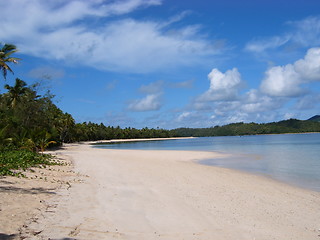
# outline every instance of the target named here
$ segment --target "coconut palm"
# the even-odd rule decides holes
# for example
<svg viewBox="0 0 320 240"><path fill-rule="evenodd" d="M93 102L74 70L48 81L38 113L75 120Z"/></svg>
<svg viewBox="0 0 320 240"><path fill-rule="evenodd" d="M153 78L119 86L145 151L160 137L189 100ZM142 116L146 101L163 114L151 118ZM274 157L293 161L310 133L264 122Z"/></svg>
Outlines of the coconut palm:
<svg viewBox="0 0 320 240"><path fill-rule="evenodd" d="M52 135L45 130L40 130L40 132L35 132L34 136L35 135L37 135L35 141L38 151L39 150L43 153L49 145L54 144L58 143L57 142L52 140L50 142L51 136Z"/></svg>
<svg viewBox="0 0 320 240"><path fill-rule="evenodd" d="M24 81L18 78L16 78L16 81L14 86L10 86L7 84L4 86L8 91L11 101L11 107L14 108L16 107L17 103L22 95L23 95L27 92L28 88L26 86L28 85Z"/></svg>
<svg viewBox="0 0 320 240"><path fill-rule="evenodd" d="M4 45L0 43L1 48L0 49L0 69L2 72L4 79L6 79L7 73L9 70L12 74L13 73L12 69L9 67L8 63L18 63L19 58L11 57L12 54L18 51L15 45L11 44L4 44Z"/></svg>

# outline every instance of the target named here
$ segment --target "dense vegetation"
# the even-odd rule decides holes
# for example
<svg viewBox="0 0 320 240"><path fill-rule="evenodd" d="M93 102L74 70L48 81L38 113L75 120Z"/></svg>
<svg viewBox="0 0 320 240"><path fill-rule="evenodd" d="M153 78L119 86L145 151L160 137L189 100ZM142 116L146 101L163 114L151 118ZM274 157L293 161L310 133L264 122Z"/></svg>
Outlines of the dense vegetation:
<svg viewBox="0 0 320 240"><path fill-rule="evenodd" d="M190 136L198 137L213 136L226 136L245 135L268 134L296 133L315 132L320 132L320 122L310 120L306 120L288 119L290 120L278 121L280 122L264 123L260 124L256 123L244 123L242 122L238 123L234 123L222 126L217 126L209 128L181 128L172 130L172 135L181 137Z"/></svg>
<svg viewBox="0 0 320 240"><path fill-rule="evenodd" d="M31 167L36 166L42 166L58 164L59 163L55 162L51 155L45 154L39 154L35 152L30 151L21 149L22 150L16 151L18 150L12 150L0 151L0 175L24 176L21 170L25 170Z"/></svg>

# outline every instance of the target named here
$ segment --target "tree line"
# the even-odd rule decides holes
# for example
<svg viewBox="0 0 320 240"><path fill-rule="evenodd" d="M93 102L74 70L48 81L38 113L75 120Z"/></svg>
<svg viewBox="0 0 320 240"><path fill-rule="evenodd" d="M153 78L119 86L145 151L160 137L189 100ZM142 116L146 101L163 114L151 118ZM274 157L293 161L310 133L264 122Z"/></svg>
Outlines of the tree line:
<svg viewBox="0 0 320 240"><path fill-rule="evenodd" d="M91 141L111 139L146 138L164 138L172 136L170 131L162 129L144 128L140 129L132 128L123 128L110 126L106 126L102 123L99 124L90 122L76 123L73 117L69 114L64 112L55 105L52 100L54 96L48 91L45 95L40 95L36 90L37 84L29 86L22 80L17 78L14 86L5 85L6 92L0 95L0 146L4 147L21 148L27 149L33 151L43 151L49 146L57 146L66 143L84 141Z"/></svg>
<svg viewBox="0 0 320 240"><path fill-rule="evenodd" d="M265 123L257 124L259 123L244 123L242 122L229 124L222 126L218 126L207 128L180 128L172 130L172 135L180 137L191 137L189 136L198 137L225 136L237 136L246 135L269 134L299 133L316 132L320 132L320 121L304 120L290 119L277 122Z"/></svg>

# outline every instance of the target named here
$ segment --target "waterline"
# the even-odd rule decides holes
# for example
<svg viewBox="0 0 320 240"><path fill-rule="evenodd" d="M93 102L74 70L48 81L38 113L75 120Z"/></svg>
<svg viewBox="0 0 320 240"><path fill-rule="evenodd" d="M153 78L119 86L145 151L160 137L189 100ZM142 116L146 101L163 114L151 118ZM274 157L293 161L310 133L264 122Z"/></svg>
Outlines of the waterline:
<svg viewBox="0 0 320 240"><path fill-rule="evenodd" d="M104 145L99 147L106 148L118 149L171 150L212 151L232 154L233 157L220 159L214 159L206 160L199 162L202 164L236 169L266 176L291 184L320 192L320 133L312 134L292 134L268 135L221 137L211 137L188 139L184 139L164 141L138 142L122 144Z"/></svg>

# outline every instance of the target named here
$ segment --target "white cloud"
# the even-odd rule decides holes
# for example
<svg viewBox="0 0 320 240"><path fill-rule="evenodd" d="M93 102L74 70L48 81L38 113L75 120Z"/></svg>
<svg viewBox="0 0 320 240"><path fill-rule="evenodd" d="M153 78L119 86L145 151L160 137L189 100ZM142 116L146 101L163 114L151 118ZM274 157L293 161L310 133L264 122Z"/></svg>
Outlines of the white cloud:
<svg viewBox="0 0 320 240"><path fill-rule="evenodd" d="M314 81L320 81L320 48L312 48L310 49L309 49L304 59L301 59L295 62L294 67L297 73L300 75L301 81L305 82Z"/></svg>
<svg viewBox="0 0 320 240"><path fill-rule="evenodd" d="M275 110L280 108L283 104L283 100L281 99L275 99L265 95L255 89L252 89L246 93L242 100L243 101L239 101L239 106L237 107L240 111L248 113L258 113L267 112L271 110Z"/></svg>
<svg viewBox="0 0 320 240"><path fill-rule="evenodd" d="M127 0L125 1L117 1L113 3L106 5L102 8L102 10L104 13L104 15L109 14L107 13L114 15L119 15L128 13L142 6L148 6L157 5L161 5L162 1L163 0Z"/></svg>
<svg viewBox="0 0 320 240"><path fill-rule="evenodd" d="M260 122L273 121L279 119L284 116L283 109L288 100L288 99L281 96L277 96L272 91L273 95L269 95L257 89L251 89L244 93L241 93L240 90L244 84L237 69L234 68L223 73L217 69L213 69L208 76L210 82L210 86L208 91L198 97L190 107L177 118L178 122L188 126L194 124L193 120L195 116L202 121L201 123L197 122L198 126L200 125L210 126L226 124L236 122ZM269 80L268 84L272 86L272 84L278 84L277 81L273 82ZM284 69L280 68L273 68L274 72ZM286 91L285 87L281 87L282 93ZM289 76L290 71L286 69L285 73ZM293 67L293 65L289 65L287 68ZM271 89L279 89L277 86Z"/></svg>
<svg viewBox="0 0 320 240"><path fill-rule="evenodd" d="M182 113L178 116L176 120L179 122L181 122L185 120L187 118L191 116L192 116L192 112L184 112Z"/></svg>
<svg viewBox="0 0 320 240"><path fill-rule="evenodd" d="M246 50L256 53L260 53L264 52L268 50L276 49L280 47L291 45L303 47L311 47L316 46L320 44L320 17L316 17L312 16L299 21L288 22L287 25L292 28L288 31L278 36L264 37L260 37L259 39L255 39L250 41L246 44L245 49Z"/></svg>
<svg viewBox="0 0 320 240"><path fill-rule="evenodd" d="M311 83L315 81L320 81L320 48L312 48L307 51L305 57L293 63L282 66L276 66L272 67L266 71L265 76L260 85L260 89L251 89L244 92L240 91L244 85L239 72L236 68L226 71L224 74L217 69L213 69L208 76L210 83L210 87L206 92L195 99L178 118L177 123L182 123L187 126L194 124L193 120L195 116L202 121L202 126L218 125L241 121L246 122L268 122L281 120L288 116L292 116L303 119L307 117L318 113L311 112L318 106L317 101L319 97L315 89L311 89Z"/></svg>
<svg viewBox="0 0 320 240"><path fill-rule="evenodd" d="M236 99L238 94L238 91L242 85L242 82L240 74L236 68L231 69L233 70L228 70L224 73L220 72L219 70L215 68L209 73L208 78L210 82L210 86L208 91L207 91L198 98L198 101L221 101L225 100L227 101Z"/></svg>
<svg viewBox="0 0 320 240"><path fill-rule="evenodd" d="M262 82L260 87L263 92L271 96L286 97L295 97L300 95L304 92L300 87L300 81L299 76L296 72L293 65L289 64L285 66L278 66L270 68L266 73L266 77Z"/></svg>
<svg viewBox="0 0 320 240"><path fill-rule="evenodd" d="M159 5L163 1L149 0L137 0L117 1L110 3L104 3L98 0L94 1L72 1L11 0L10 1L1 1L0 6L2 13L0 26L1 30L0 37L4 42L12 42L16 44L22 53L43 58L61 60L69 64L73 64L89 66L104 70L115 71L141 73L151 72L170 67L187 66L198 64L206 57L220 53L221 48L211 46L212 42L199 36L199 26L187 26L177 29L173 29L168 22L144 21L132 19L127 15L138 8ZM116 21L108 17L113 15L119 15Z"/></svg>
<svg viewBox="0 0 320 240"><path fill-rule="evenodd" d="M257 52L260 53L268 49L271 49L276 48L282 46L288 42L290 40L291 36L287 35L288 36L277 36L269 38L262 39L250 41L245 47L245 50L253 52Z"/></svg>
<svg viewBox="0 0 320 240"><path fill-rule="evenodd" d="M308 47L320 44L320 17L318 16L312 16L299 21L289 22L288 24L292 26L294 28L292 36L292 41L306 47Z"/></svg>
<svg viewBox="0 0 320 240"><path fill-rule="evenodd" d="M271 96L286 97L296 97L303 94L307 92L301 85L312 81L320 81L320 48L312 48L308 50L308 51L304 59L300 59L293 64L288 64L284 66L276 66L269 69L266 73L266 75L262 82L260 87L261 91Z"/></svg>
<svg viewBox="0 0 320 240"><path fill-rule="evenodd" d="M158 110L161 108L162 104L160 100L161 95L159 94L148 94L147 96L139 100L135 100L130 103L128 107L129 110L134 111L142 112L143 111L153 111Z"/></svg>
<svg viewBox="0 0 320 240"><path fill-rule="evenodd" d="M3 11L2 18L2 22L1 26L6 30L13 26L16 28L11 30L17 32L24 29L26 32L30 30L39 30L52 31L54 27L63 27L74 23L77 21L83 20L87 17L106 17L114 15L120 15L132 12L133 11L140 7L145 7L155 5L160 5L162 1L152 0L130 0L116 1L112 3L105 4L98 0L92 0L88 1L82 0L58 1L54 0L48 0L44 1L38 0L11 0L9 1L1 1L0 6ZM40 29L48 27L50 29Z"/></svg>

